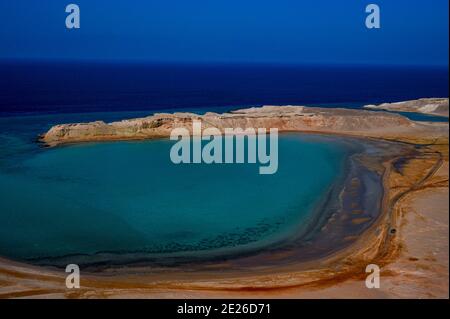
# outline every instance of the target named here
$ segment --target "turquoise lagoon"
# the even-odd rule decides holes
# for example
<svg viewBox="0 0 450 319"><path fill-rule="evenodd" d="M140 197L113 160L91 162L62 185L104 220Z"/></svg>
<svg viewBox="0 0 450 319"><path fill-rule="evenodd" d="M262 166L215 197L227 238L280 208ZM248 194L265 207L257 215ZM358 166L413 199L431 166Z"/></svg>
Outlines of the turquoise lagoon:
<svg viewBox="0 0 450 319"><path fill-rule="evenodd" d="M108 120L127 117L126 113L62 115L29 116L0 118L0 256L21 260L36 261L81 256L88 261L91 255L108 254L107 261L135 253L151 256L206 254L215 251L236 251L261 248L297 234L311 220L318 205L323 202L331 187L341 176L350 151L345 143L314 135L282 134L279 141L279 169L275 175L262 175L258 173L259 164L172 164L169 154L173 141L165 140L80 144L48 149L40 146L35 141L36 135L45 131L53 124L101 119ZM133 113L129 117L142 115Z"/></svg>

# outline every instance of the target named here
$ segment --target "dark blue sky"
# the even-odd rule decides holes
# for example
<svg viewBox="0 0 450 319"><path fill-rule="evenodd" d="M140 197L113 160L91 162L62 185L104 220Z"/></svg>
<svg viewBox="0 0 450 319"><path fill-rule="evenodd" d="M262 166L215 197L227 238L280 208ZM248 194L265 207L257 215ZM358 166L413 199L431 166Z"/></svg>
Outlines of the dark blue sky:
<svg viewBox="0 0 450 319"><path fill-rule="evenodd" d="M0 58L63 59L107 59L179 62L250 62L299 63L358 63L448 65L448 0L348 0L342 1L330 0L153 0L0 0ZM75 3L81 7L81 30L67 30L65 26L65 5ZM365 5L375 3L381 7L381 30L368 30L365 26Z"/></svg>

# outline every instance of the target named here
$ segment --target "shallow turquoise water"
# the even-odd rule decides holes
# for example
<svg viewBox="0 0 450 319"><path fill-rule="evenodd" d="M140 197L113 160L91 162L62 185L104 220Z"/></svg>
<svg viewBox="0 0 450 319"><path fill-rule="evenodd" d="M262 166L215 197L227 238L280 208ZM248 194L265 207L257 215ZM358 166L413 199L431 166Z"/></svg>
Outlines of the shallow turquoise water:
<svg viewBox="0 0 450 319"><path fill-rule="evenodd" d="M392 113L399 114L409 119L415 121L424 122L428 122L445 123L449 121L448 117L435 115L421 113L415 112L409 112L393 111L383 110L371 109L371 111L386 112Z"/></svg>
<svg viewBox="0 0 450 319"><path fill-rule="evenodd" d="M275 175L258 175L259 164L203 164L175 165L170 161L169 151L173 142L166 140L86 144L47 149L39 148L33 141L35 134L45 131L53 122L64 121L57 115L49 115L44 118L0 118L0 255L20 259L29 259L104 252L120 253L141 252L152 254L202 252L218 249L236 250L267 245L296 232L312 217L312 213L342 172L348 150L342 142L331 142L323 137L293 134L281 135L279 142L279 169Z"/></svg>
<svg viewBox="0 0 450 319"><path fill-rule="evenodd" d="M408 118L414 121L436 122L448 122L448 117L432 115L420 113L412 112L395 112Z"/></svg>

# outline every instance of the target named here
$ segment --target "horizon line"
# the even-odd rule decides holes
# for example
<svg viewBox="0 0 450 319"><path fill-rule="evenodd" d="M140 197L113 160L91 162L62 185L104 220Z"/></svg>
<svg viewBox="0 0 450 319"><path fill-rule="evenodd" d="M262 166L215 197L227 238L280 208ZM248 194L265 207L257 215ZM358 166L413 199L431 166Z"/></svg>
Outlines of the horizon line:
<svg viewBox="0 0 450 319"><path fill-rule="evenodd" d="M400 67L437 68L449 68L449 64L431 63L393 63L371 62L330 62L322 61L306 62L270 61L237 61L219 60L213 61L191 60L159 60L137 59L103 58L39 58L17 57L0 57L0 63L17 62L28 63L26 62L37 63L41 62L44 63L84 63L89 64L93 63L98 64L130 64L153 65L225 65L231 65L277 66L335 66L362 67L366 66L377 67Z"/></svg>

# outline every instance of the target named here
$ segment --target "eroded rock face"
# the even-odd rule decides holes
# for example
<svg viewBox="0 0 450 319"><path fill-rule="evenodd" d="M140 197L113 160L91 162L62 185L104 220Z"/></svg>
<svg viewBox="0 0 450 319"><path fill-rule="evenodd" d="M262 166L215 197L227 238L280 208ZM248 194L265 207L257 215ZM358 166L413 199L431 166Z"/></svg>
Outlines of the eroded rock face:
<svg viewBox="0 0 450 319"><path fill-rule="evenodd" d="M221 114L209 112L203 115L190 113L158 114L143 118L125 120L108 124L100 121L88 123L66 124L53 126L48 132L41 136L41 141L51 146L67 143L95 141L146 139L170 136L171 130L178 127L187 128L192 134L192 124L195 119L202 122L202 128L217 127L222 133L225 128L267 128L265 129L276 128L281 132L288 131L317 132L377 137L391 135L404 135L421 133L442 135L449 126L442 125L432 126L411 121L405 117L396 114L361 110L320 108L299 106L265 106L256 108L243 109Z"/></svg>
<svg viewBox="0 0 450 319"><path fill-rule="evenodd" d="M449 117L449 98L424 98L422 99L392 103L385 103L378 105L367 105L363 107L370 109L380 109L393 111L414 112L435 115L444 116Z"/></svg>

